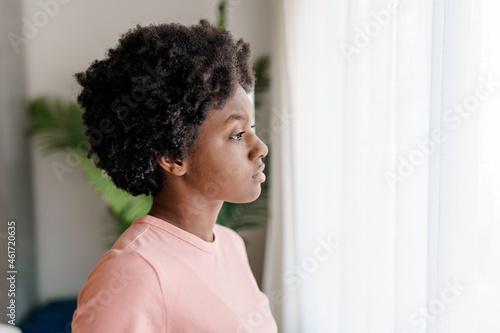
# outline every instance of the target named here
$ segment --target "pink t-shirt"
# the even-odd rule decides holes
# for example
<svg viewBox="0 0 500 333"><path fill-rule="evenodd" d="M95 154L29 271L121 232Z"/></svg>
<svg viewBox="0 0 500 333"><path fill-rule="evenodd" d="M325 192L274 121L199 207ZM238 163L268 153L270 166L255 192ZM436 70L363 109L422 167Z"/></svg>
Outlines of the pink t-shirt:
<svg viewBox="0 0 500 333"><path fill-rule="evenodd" d="M250 268L243 239L232 229L216 224L214 228L214 241L210 243L184 230L151 215L138 217L115 243L111 250L106 252L90 273L78 296L78 306L73 316L72 329L74 333L90 332L95 333L103 332L188 333L212 332L221 333L277 332L277 327L270 310L268 297L260 291Z"/></svg>

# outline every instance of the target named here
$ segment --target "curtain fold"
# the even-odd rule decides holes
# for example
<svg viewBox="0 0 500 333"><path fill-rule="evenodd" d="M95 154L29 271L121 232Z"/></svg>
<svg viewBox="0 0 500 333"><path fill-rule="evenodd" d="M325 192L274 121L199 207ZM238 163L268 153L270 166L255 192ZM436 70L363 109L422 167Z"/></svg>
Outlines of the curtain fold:
<svg viewBox="0 0 500 333"><path fill-rule="evenodd" d="M500 267L498 239L500 235L500 185L499 84L499 39L495 33L500 27L492 13L498 13L498 5L492 0L427 0L418 2L369 0L334 1L274 0L275 26L273 32L271 150L271 217L269 221L263 284L281 332L381 332L408 333L491 332L500 325L492 319L500 307Z"/></svg>

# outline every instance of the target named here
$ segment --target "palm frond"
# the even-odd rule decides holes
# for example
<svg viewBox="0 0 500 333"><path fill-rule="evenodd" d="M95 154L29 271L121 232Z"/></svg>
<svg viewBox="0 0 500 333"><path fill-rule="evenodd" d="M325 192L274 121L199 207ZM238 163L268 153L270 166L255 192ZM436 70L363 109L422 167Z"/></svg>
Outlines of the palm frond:
<svg viewBox="0 0 500 333"><path fill-rule="evenodd" d="M40 137L40 143L42 151L47 154L68 148L77 149L81 149L82 143L86 145L87 139L84 133L84 127L82 123L82 111L78 105L74 102L51 97L39 97L30 102L29 113L31 121L26 133L29 138L36 135Z"/></svg>
<svg viewBox="0 0 500 333"><path fill-rule="evenodd" d="M226 2L225 0L221 0L218 6L218 15L217 24L216 22L217 27L223 27L225 26L226 12Z"/></svg>
<svg viewBox="0 0 500 333"><path fill-rule="evenodd" d="M59 151L67 151L76 159L94 188L100 195L118 221L120 231L124 231L136 218L147 213L151 206L152 198L144 195L135 197L116 187L109 177L96 167L92 161L86 158L86 151L81 150L89 144L84 133L84 127L82 121L82 111L77 103L50 97L39 97L30 102L29 113L31 123L25 134L29 137L38 136L38 143L43 154L47 155Z"/></svg>
<svg viewBox="0 0 500 333"><path fill-rule="evenodd" d="M120 230L123 231L138 217L147 214L152 204L152 200L151 196L142 195L134 196L123 190L116 187L112 180L99 169L90 163L88 159L80 158L79 163L93 187L100 195L118 221L120 226Z"/></svg>
<svg viewBox="0 0 500 333"><path fill-rule="evenodd" d="M262 94L267 91L270 85L269 69L270 61L270 57L266 55L260 57L254 62L253 67L256 79L255 82L255 109L259 108L262 104Z"/></svg>

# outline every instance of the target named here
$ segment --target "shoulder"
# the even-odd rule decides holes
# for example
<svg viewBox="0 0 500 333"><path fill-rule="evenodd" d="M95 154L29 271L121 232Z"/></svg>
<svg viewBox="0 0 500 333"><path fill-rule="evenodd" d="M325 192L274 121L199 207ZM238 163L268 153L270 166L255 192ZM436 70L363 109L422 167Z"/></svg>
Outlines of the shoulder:
<svg viewBox="0 0 500 333"><path fill-rule="evenodd" d="M216 224L214 228L216 231L216 237L219 236L220 238L220 242L226 250L229 247L235 249L238 253L242 254L246 257L247 256L246 247L245 243L241 235L240 236L237 232L230 228L222 225Z"/></svg>
<svg viewBox="0 0 500 333"><path fill-rule="evenodd" d="M133 280L141 276L137 273L141 271L150 278L156 276L156 271L149 261L142 256L139 252L133 251L129 251L118 249L111 249L104 254L92 270L87 280L91 280L97 283L105 282L106 279L97 279L101 277L106 277L110 278L118 275L129 281Z"/></svg>
<svg viewBox="0 0 500 333"><path fill-rule="evenodd" d="M144 238L148 238L148 234L152 232L149 224L143 223L133 223L122 233L113 246L112 249L123 249L140 246Z"/></svg>
<svg viewBox="0 0 500 333"><path fill-rule="evenodd" d="M244 241L243 239L237 232L230 228L219 224L215 224L214 229L216 231L216 235L219 235L222 239L231 241L232 242L243 243L244 245Z"/></svg>
<svg viewBox="0 0 500 333"><path fill-rule="evenodd" d="M78 296L77 308L73 316L73 331L78 332L85 332L90 331L94 332L117 331L122 327L136 328L140 330L153 327L155 332L158 327L163 327L165 313L163 296L157 272L151 264L137 252L112 249L106 252L90 273Z"/></svg>

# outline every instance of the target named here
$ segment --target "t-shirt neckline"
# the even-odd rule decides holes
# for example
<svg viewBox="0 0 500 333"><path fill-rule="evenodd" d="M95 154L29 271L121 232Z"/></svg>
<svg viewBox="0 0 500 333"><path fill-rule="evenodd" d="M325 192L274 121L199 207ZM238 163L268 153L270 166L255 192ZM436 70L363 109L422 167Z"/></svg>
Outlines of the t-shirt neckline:
<svg viewBox="0 0 500 333"><path fill-rule="evenodd" d="M164 220L148 214L148 215L141 216L135 219L132 223L146 223L156 227L163 230L184 241L206 252L213 252L217 249L219 242L217 233L217 229L214 225L213 236L213 242L208 242L193 234L170 223Z"/></svg>

